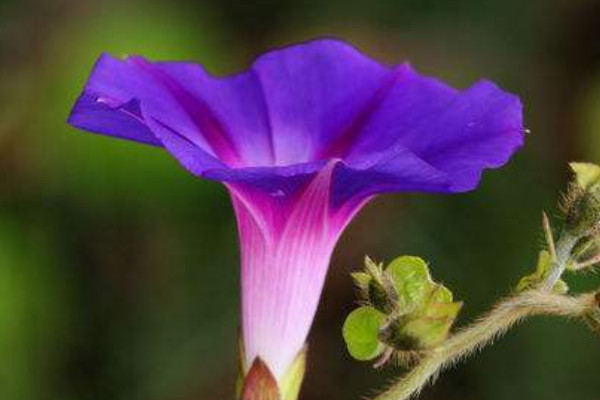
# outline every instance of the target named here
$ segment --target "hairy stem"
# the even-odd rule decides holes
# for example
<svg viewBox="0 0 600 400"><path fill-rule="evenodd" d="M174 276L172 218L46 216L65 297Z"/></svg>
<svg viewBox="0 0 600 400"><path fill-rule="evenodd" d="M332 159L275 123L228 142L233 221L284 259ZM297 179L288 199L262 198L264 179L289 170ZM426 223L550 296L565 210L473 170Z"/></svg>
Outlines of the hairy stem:
<svg viewBox="0 0 600 400"><path fill-rule="evenodd" d="M579 239L578 237L564 232L560 239L556 245L555 253L551 271L543 286L543 291L551 291L555 284L561 277L567 267L568 262L574 247Z"/></svg>
<svg viewBox="0 0 600 400"><path fill-rule="evenodd" d="M432 351L413 369L373 400L405 400L418 393L429 381L434 379L441 370L453 364L489 343L525 317L536 315L555 315L573 318L581 317L598 307L594 294L587 294L577 297L572 297L554 294L539 290L524 292L500 302L492 311L474 323L452 336L441 345Z"/></svg>

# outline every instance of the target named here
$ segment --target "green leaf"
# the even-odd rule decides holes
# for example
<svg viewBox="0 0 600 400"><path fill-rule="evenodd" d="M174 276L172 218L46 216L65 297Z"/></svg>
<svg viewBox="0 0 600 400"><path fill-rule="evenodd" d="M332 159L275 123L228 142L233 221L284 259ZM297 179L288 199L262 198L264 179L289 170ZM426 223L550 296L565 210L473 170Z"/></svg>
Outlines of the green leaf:
<svg viewBox="0 0 600 400"><path fill-rule="evenodd" d="M575 178L577 183L580 187L584 189L588 189L599 184L600 184L600 166L590 163L577 162L573 162L569 164L571 168L575 174Z"/></svg>
<svg viewBox="0 0 600 400"><path fill-rule="evenodd" d="M453 303L430 303L423 311L420 317L411 319L402 327L401 331L402 335L413 338L415 342L419 344L419 347L424 349L433 347L445 340L459 312L462 307L462 303L457 302Z"/></svg>
<svg viewBox="0 0 600 400"><path fill-rule="evenodd" d="M398 301L401 307L409 309L421 306L434 284L431 278L427 265L421 258L412 256L403 256L396 259L389 264L385 271L386 274L391 277L398 294Z"/></svg>
<svg viewBox="0 0 600 400"><path fill-rule="evenodd" d="M453 293L447 288L441 284L436 284L434 288L431 290L428 301L430 303L449 303L453 302Z"/></svg>
<svg viewBox="0 0 600 400"><path fill-rule="evenodd" d="M539 252L536 268L534 272L522 278L517 285L516 290L520 292L527 290L534 289L542 284L547 278L552 266L552 258L550 254L547 250L543 250Z"/></svg>
<svg viewBox="0 0 600 400"><path fill-rule="evenodd" d="M355 310L348 315L343 327L343 334L348 350L352 357L358 360L363 361L371 360L379 356L384 351L384 346L380 341L378 337L379 331L385 320L385 315L373 307L368 306L364 306Z"/></svg>

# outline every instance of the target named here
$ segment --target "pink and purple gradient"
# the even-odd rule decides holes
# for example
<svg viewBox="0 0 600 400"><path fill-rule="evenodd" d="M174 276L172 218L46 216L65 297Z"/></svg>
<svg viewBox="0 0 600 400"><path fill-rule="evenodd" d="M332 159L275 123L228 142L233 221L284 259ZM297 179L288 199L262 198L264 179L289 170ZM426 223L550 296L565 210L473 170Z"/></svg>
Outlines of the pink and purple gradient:
<svg viewBox="0 0 600 400"><path fill-rule="evenodd" d="M120 60L104 54L99 58L68 122L81 129L166 148L191 174L225 183L231 195L238 221L242 260L242 326L247 366L260 356L279 380L304 344L317 308L332 252L342 231L362 205L377 194L388 192L423 192L452 193L471 190L477 186L483 169L501 167L523 143L522 106L518 98L483 80L460 92L438 80L420 75L407 64L387 68L343 42L326 38L280 49L261 55L247 71L228 77L213 77L196 64L177 62L150 62L136 55Z"/></svg>
<svg viewBox="0 0 600 400"><path fill-rule="evenodd" d="M257 356L265 361L277 379L281 378L304 344L318 305L331 255L340 234L361 206L358 202L350 207L331 208L331 182L339 161L331 161L300 190L291 196L276 196L249 188L229 187L237 217L242 248L242 284L243 302L242 306L243 338L248 366Z"/></svg>

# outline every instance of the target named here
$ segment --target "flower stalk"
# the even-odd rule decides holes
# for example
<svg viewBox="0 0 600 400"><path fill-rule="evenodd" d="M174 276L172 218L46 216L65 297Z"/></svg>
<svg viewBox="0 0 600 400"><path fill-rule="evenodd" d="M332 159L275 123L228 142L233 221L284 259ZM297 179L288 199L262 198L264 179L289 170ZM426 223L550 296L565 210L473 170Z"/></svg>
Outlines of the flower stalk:
<svg viewBox="0 0 600 400"><path fill-rule="evenodd" d="M556 252L553 258L552 267L548 276L541 289L546 292L551 291L552 289L560 279L567 267L571 258L572 251L577 243L581 238L566 231L561 237L561 238L556 245Z"/></svg>

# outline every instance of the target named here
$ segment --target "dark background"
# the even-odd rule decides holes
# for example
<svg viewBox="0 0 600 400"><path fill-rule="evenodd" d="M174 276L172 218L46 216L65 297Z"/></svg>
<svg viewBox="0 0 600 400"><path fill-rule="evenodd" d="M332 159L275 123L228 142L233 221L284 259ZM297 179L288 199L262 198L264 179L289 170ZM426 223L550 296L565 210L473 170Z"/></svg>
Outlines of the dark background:
<svg viewBox="0 0 600 400"><path fill-rule="evenodd" d="M555 205L568 176L566 162L575 158L600 162L600 2L589 0L509 0L497 1L387 0L377 1L309 0L201 1L183 0L109 1L73 0L0 0L0 400L219 400L231 398L236 372L236 345L238 322L238 252L234 218L226 191L217 184L194 179L159 149L77 132L64 121L96 57L104 50L116 55L139 53L155 59L194 59L220 75L242 70L256 55L272 47L320 36L337 36L350 41L369 54L390 64L409 59L420 72L437 76L461 88L484 76L523 97L527 127L532 130L526 145L506 168L486 173L478 191L452 196L398 194L374 200L350 226L337 248L312 336L309 366L302 399L356 399L385 383L392 372L377 374L370 366L349 359L339 332L345 315L353 308L354 294L348 272L360 267L364 254L387 261L399 254L418 254L430 261L435 276L447 284L466 304L460 323L467 322L508 291L534 263L541 238L539 227L542 208L557 214ZM593 400L600 398L600 340L578 324L543 317L520 326L495 345L446 374L421 398L444 400L556 399ZM600 278L593 275L568 279L575 292L599 286Z"/></svg>

